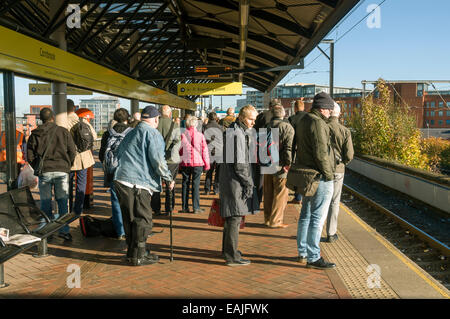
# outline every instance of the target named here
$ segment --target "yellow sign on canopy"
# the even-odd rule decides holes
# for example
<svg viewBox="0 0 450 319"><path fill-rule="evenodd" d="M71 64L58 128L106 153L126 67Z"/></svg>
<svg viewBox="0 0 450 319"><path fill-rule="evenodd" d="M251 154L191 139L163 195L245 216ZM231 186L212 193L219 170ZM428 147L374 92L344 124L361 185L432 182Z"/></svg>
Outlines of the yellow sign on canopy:
<svg viewBox="0 0 450 319"><path fill-rule="evenodd" d="M141 82L63 50L4 27L0 26L0 69L9 70L17 73L54 81L63 82L95 91L122 97L160 104L167 104L174 107L186 109L195 110L196 106L194 102Z"/></svg>
<svg viewBox="0 0 450 319"><path fill-rule="evenodd" d="M196 95L242 95L242 82L215 82L213 83L190 83L178 84L177 88L179 96Z"/></svg>
<svg viewBox="0 0 450 319"><path fill-rule="evenodd" d="M51 89L51 85L46 83L30 83L29 86L29 95L50 95L52 94ZM69 95L93 95L92 91L85 90L67 86L66 94Z"/></svg>

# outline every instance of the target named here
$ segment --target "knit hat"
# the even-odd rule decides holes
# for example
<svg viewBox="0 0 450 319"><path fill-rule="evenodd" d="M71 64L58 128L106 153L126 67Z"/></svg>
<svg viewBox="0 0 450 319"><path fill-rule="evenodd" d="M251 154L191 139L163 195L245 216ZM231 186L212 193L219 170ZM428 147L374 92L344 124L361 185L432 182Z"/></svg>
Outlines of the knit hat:
<svg viewBox="0 0 450 319"><path fill-rule="evenodd" d="M331 109L331 110L334 109L334 101L327 93L323 92L316 94L313 101L312 108Z"/></svg>

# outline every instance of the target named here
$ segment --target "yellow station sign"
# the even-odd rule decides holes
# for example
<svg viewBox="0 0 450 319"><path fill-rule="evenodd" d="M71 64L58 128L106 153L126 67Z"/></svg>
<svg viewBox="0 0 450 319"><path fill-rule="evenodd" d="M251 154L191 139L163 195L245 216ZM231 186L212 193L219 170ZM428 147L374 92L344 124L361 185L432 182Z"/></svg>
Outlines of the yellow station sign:
<svg viewBox="0 0 450 319"><path fill-rule="evenodd" d="M52 94L51 89L51 84L43 83L30 83L29 86L29 95L50 95ZM91 91L67 86L67 90L66 91L67 95L91 95L94 93Z"/></svg>
<svg viewBox="0 0 450 319"><path fill-rule="evenodd" d="M0 69L8 70L22 74L55 81L63 82L95 91L127 98L160 104L166 104L179 108L194 110L196 109L195 103L191 101L123 75L117 72L45 43L1 26L0 27Z"/></svg>
<svg viewBox="0 0 450 319"><path fill-rule="evenodd" d="M196 95L242 95L242 82L216 82L214 83L186 83L178 84L177 88L179 96Z"/></svg>

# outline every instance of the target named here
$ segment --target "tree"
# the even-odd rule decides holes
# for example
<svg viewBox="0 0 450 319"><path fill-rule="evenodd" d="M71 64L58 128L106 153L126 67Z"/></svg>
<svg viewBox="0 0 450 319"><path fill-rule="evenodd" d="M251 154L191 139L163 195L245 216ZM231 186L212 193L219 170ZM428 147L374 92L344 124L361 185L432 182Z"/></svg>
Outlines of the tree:
<svg viewBox="0 0 450 319"><path fill-rule="evenodd" d="M409 111L407 106L403 104L395 104L392 93L389 89L384 80L379 79L376 86L378 96L376 99L372 94L362 100L361 109L353 111L350 120L350 125L352 129L354 145L357 152L362 154L376 156L384 159L391 160L416 168L429 169L427 155L421 152L421 135L420 131L416 126L415 117Z"/></svg>

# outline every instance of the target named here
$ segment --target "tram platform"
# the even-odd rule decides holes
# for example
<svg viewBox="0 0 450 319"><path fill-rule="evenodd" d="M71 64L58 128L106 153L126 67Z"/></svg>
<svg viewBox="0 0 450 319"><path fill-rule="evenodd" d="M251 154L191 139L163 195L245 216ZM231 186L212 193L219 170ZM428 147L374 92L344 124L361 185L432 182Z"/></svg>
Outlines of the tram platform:
<svg viewBox="0 0 450 319"><path fill-rule="evenodd" d="M20 255L5 263L5 280L10 286L0 289L0 299L21 298L171 298L196 299L205 298L308 299L374 299L449 298L449 291L432 278L367 225L345 206L341 206L338 229L339 240L332 243L321 242L322 255L327 259L337 264L337 268L325 271L306 268L306 264L297 263L296 241L297 225L300 206L289 204L285 214L285 223L291 225L284 229L269 229L263 225L263 212L247 217L245 228L240 231L239 248L252 263L244 267L227 267L221 255L222 228L207 225L208 214L212 201L217 195L204 195L201 182L201 207L206 211L201 214L181 214L181 181L179 177L176 187L176 204L173 216L173 262L170 261L170 233L168 216L154 216L154 230L163 232L149 238L150 247L160 258L160 263L148 266L134 267L125 262L126 242L102 237L84 238L81 233L78 220L71 224L72 242L66 243L56 236L49 244L49 256L44 258L33 258L33 250ZM98 161L94 169L94 207L84 212L95 217L106 217L111 215L109 194L103 184L103 173ZM72 284L74 269L79 269L79 289ZM38 200L38 194L35 190L33 194Z"/></svg>

